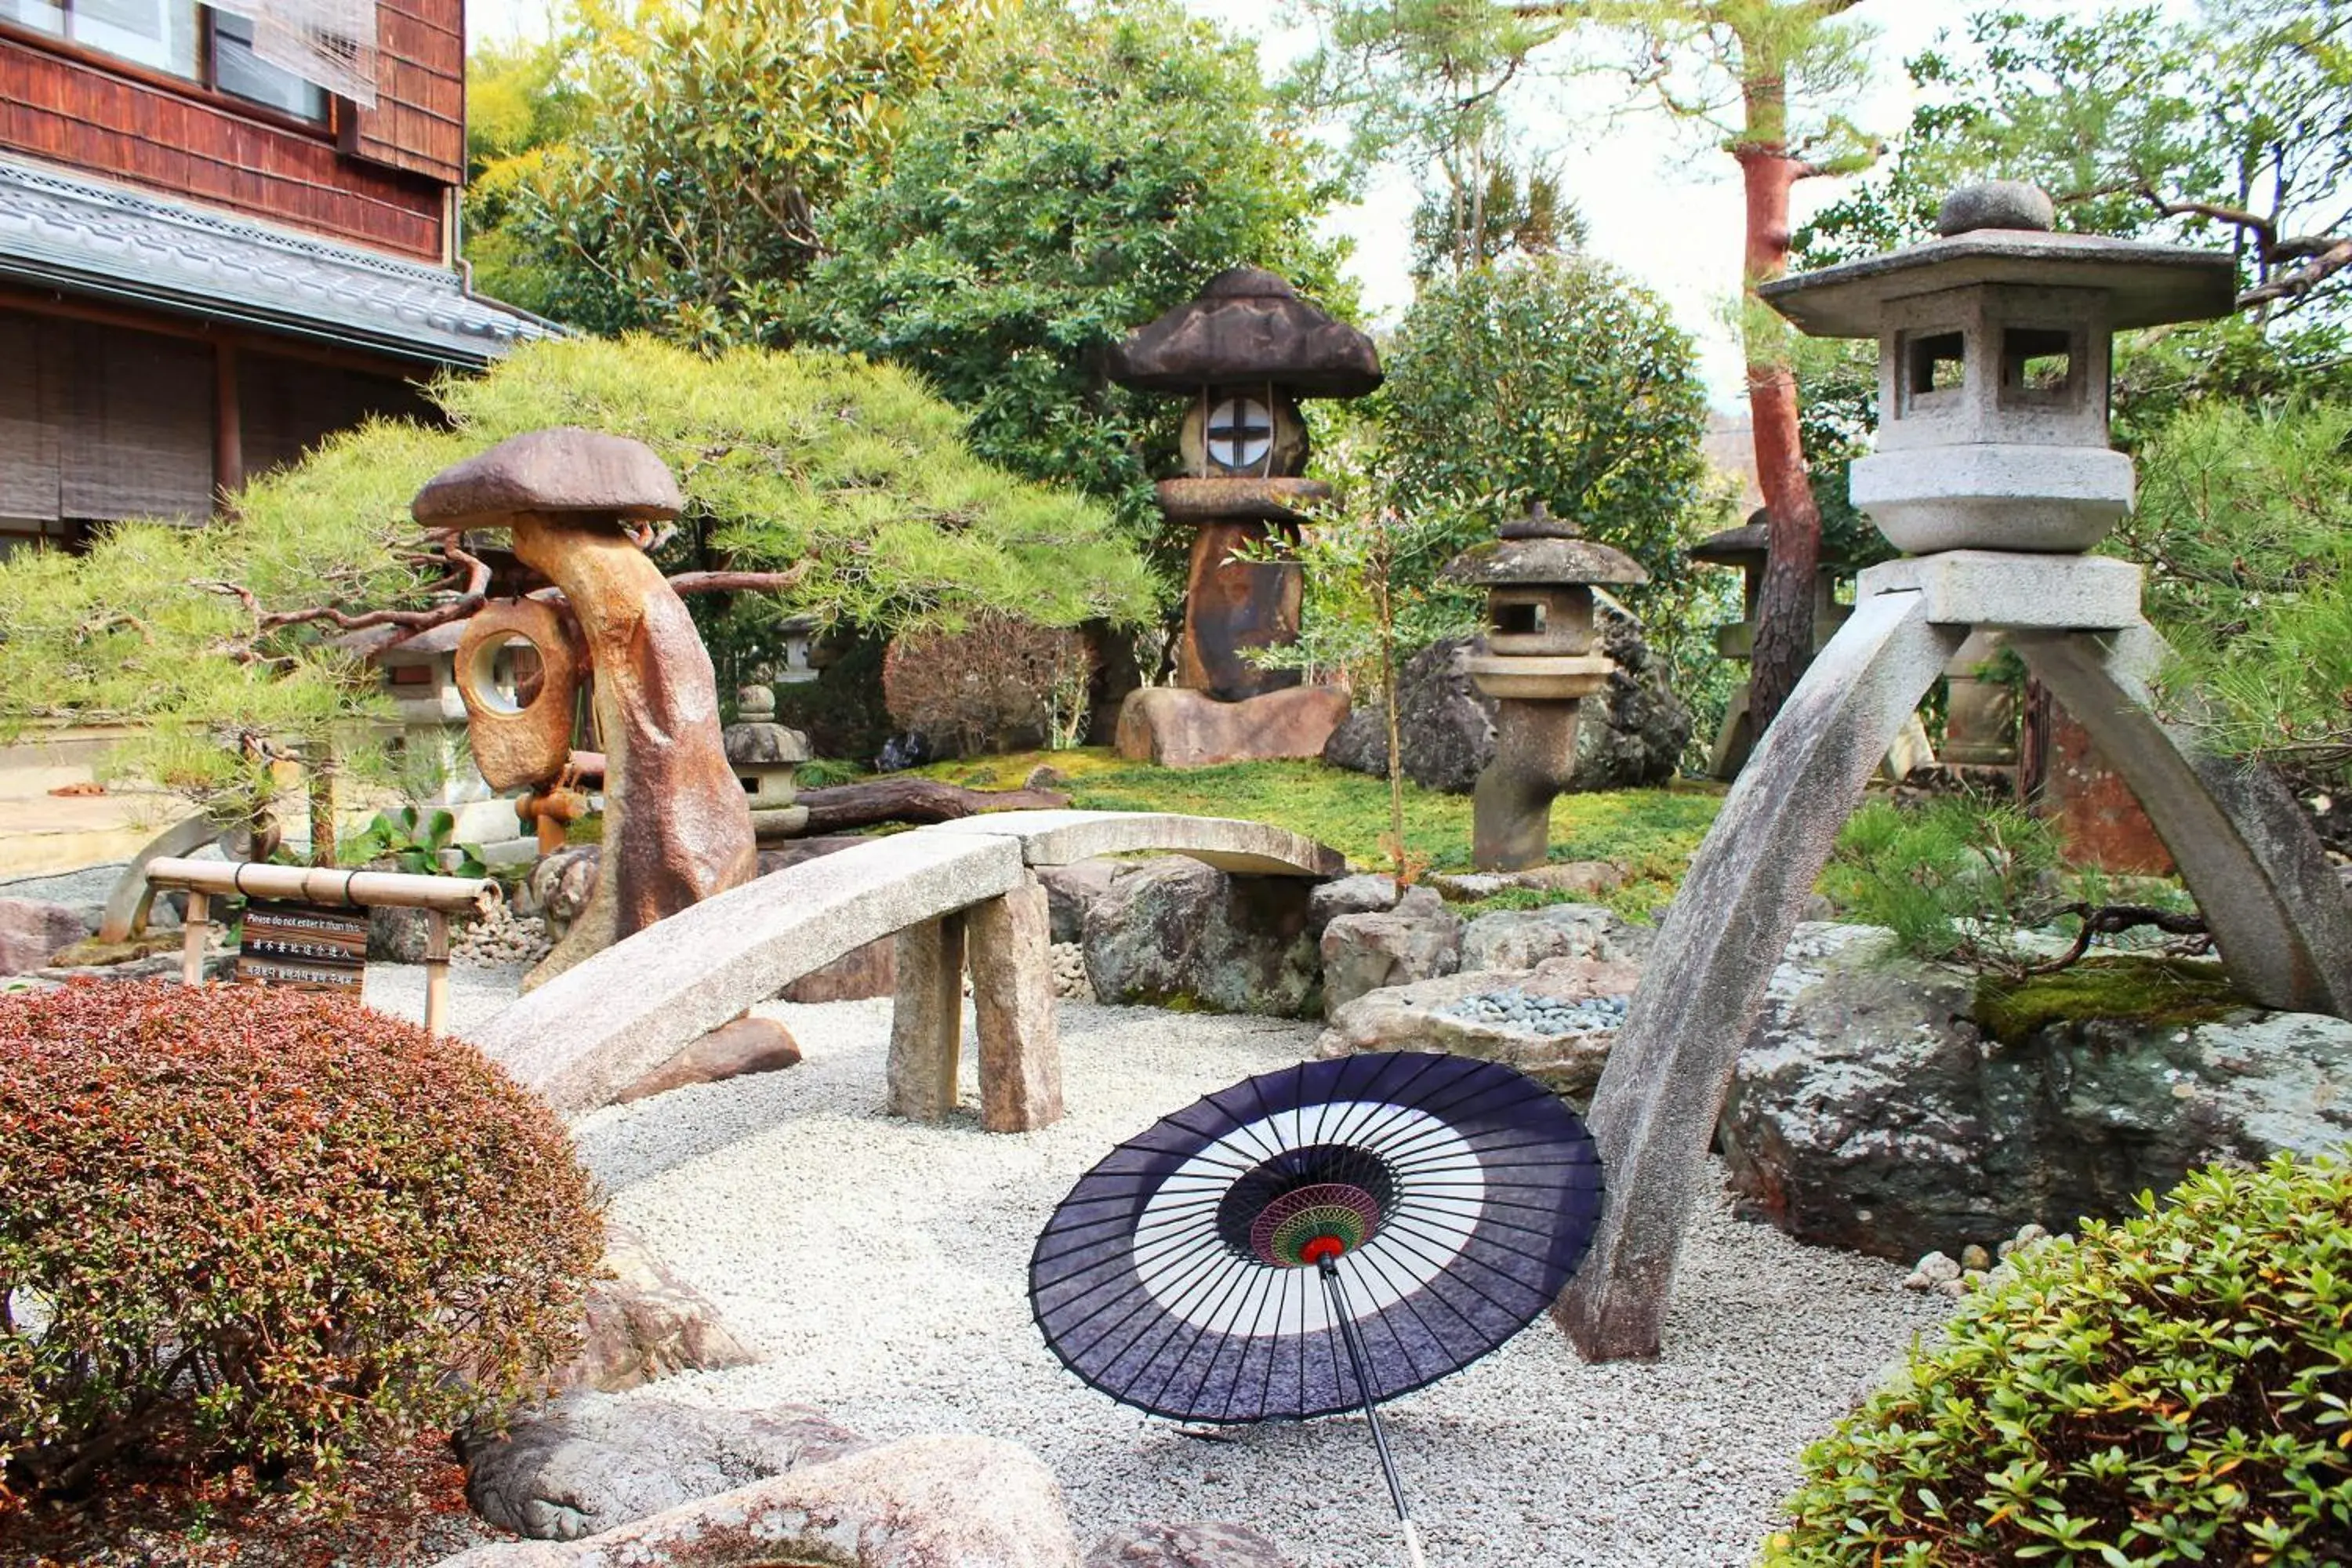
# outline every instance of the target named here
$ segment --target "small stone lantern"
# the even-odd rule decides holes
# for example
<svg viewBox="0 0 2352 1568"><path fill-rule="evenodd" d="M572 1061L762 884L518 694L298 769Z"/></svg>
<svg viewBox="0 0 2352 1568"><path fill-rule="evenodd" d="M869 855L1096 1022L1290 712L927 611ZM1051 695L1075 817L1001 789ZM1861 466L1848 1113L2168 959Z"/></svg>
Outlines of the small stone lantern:
<svg viewBox="0 0 2352 1568"><path fill-rule="evenodd" d="M1183 630L1176 661L1177 689L1146 689L1132 695L1119 720L1118 745L1129 757L1179 766L1249 758L1316 755L1347 711L1346 695L1334 688L1301 688L1298 671L1264 668L1248 658L1249 650L1287 645L1297 637L1304 581L1295 561L1234 560L1235 552L1297 541L1304 510L1330 493L1328 486L1303 477L1309 451L1300 399L1364 396L1382 381L1370 338L1298 297L1287 281L1261 268L1235 268L1216 275L1195 299L1137 330L1109 354L1109 376L1130 388L1182 395L1189 401L1179 437L1183 474L1158 482L1156 496L1170 522L1192 528Z"/></svg>
<svg viewBox="0 0 2352 1568"><path fill-rule="evenodd" d="M1853 464L1850 496L1894 544L1912 556L1958 550L2081 553L2096 544L2133 503L2133 464L2108 446L2110 343L2116 331L2225 316L2233 306L2235 266L2226 255L2051 231L2054 213L2048 196L2029 184L1995 182L1961 189L1944 202L1936 241L1763 285L1762 297L1810 335L1878 340L1880 420L1875 451Z"/></svg>
<svg viewBox="0 0 2352 1568"><path fill-rule="evenodd" d="M1466 669L1479 691L1497 700L1496 758L1480 774L1474 794L1474 865L1480 870L1517 870L1541 864L1547 857L1549 804L1570 784L1576 761L1576 729L1582 700L1604 689L1616 666L1601 649L1594 617L1594 585L1644 584L1648 575L1631 556L1584 538L1572 523L1553 517L1538 500L1524 518L1503 525L1498 540L1467 550L1442 570L1442 579L1487 590L1486 652L1468 658Z"/></svg>
<svg viewBox="0 0 2352 1568"><path fill-rule="evenodd" d="M753 682L738 691L739 721L724 728L722 741L729 762L745 792L756 841L791 837L806 828L809 808L796 803L797 768L811 756L804 734L775 721L776 700L772 687Z"/></svg>
<svg viewBox="0 0 2352 1568"><path fill-rule="evenodd" d="M1766 510L1759 508L1745 525L1716 533L1684 551L1686 558L1699 563L1736 567L1743 573L1742 618L1716 627L1716 643L1720 658L1744 666L1752 659L1762 581L1768 559L1769 528ZM1740 771L1753 744L1753 728L1748 712L1749 682L1743 677L1732 693L1709 756L1708 776L1727 782ZM1836 603L1835 591L1841 563L1824 558L1818 565L1813 599L1814 648L1818 653L1850 613L1852 607Z"/></svg>

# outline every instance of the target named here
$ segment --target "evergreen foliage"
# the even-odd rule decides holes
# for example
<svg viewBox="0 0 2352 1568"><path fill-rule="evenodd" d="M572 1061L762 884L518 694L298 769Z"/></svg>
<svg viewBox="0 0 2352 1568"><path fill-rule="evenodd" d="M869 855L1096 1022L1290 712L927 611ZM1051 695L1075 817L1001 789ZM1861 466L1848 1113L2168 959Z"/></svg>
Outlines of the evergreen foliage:
<svg viewBox="0 0 2352 1568"><path fill-rule="evenodd" d="M963 418L902 370L837 354L742 349L710 358L643 338L533 343L478 379L444 381L433 390L450 428L379 422L332 437L299 464L257 479L239 496L236 517L202 530L126 522L99 535L86 557L22 552L0 563L0 731L47 719L141 723L115 763L200 801L229 822L250 816L278 793L273 762L334 755L357 766L371 750L373 677L318 622L261 628L254 614L331 604L351 611L434 604L446 573L407 516L410 499L440 468L509 436L556 425L583 425L646 441L677 472L690 509L676 549L745 569L803 569L789 593L737 595L733 614L761 625L796 613L880 630L958 626L976 613L1004 612L1046 626L1148 617L1158 596L1152 577L1097 502L1031 485L975 459L962 442ZM249 592L254 609L216 584Z"/></svg>
<svg viewBox="0 0 2352 1568"><path fill-rule="evenodd" d="M1913 1351L1906 1370L1806 1453L1807 1481L1791 1503L1794 1522L1767 1542L1766 1568L1991 1568L2022 1562L2113 1565L2249 1564L2319 1568L2352 1556L2352 1472L2344 1447L2352 1372L2352 1168L2333 1161L2302 1165L2283 1155L2258 1171L2217 1166L2190 1175L2161 1204L2143 1193L2138 1214L2116 1224L2084 1221L2080 1239L2038 1242L2007 1259L2008 1279L1979 1291L1948 1327L1941 1345Z"/></svg>
<svg viewBox="0 0 2352 1568"><path fill-rule="evenodd" d="M1263 265L1344 316L1350 307L1334 248L1313 238L1308 226L1337 192L1312 174L1294 128L1260 83L1255 52L1162 0L1084 12L1055 0L1034 0L1012 26L977 37L962 71L910 110L889 160L869 160L818 225L825 254L780 310L781 331L802 341L830 342L907 365L971 415L973 448L1019 472L1112 498L1126 526L1139 539L1159 529L1146 454L1173 451L1174 400L1116 387L1106 376L1106 352L1135 328L1192 298L1213 273L1234 265Z"/></svg>

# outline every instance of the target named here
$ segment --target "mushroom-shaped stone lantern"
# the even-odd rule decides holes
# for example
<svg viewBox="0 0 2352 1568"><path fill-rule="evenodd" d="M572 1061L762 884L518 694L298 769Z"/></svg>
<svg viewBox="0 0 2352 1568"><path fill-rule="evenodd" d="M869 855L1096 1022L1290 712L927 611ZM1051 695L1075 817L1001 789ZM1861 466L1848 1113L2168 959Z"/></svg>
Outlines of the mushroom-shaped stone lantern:
<svg viewBox="0 0 2352 1568"><path fill-rule="evenodd" d="M1265 669L1245 658L1245 650L1285 645L1297 636L1303 583L1296 562L1235 561L1235 552L1297 540L1301 508L1329 494L1328 486L1303 478L1309 447L1299 399L1363 396L1382 380L1376 352L1369 337L1300 299L1286 281L1259 268L1236 268L1216 275L1197 298L1138 330L1110 353L1111 379L1138 389L1181 395L1189 400L1179 439L1185 473L1157 484L1159 504L1171 521L1193 528L1176 679L1187 697L1150 689L1135 694L1120 720L1120 748L1129 754L1179 765L1249 757L1315 755L1347 710L1337 690L1298 688L1298 671ZM1208 703L1237 705L1232 711L1214 711Z"/></svg>
<svg viewBox="0 0 2352 1568"><path fill-rule="evenodd" d="M1496 756L1479 776L1474 793L1474 865L1480 870L1517 870L1540 864L1547 858L1549 804L1570 784L1576 761L1576 731L1582 700L1604 689L1616 666L1599 647L1593 590L1596 585L1639 585L1649 580L1642 566L1620 551L1583 538L1573 523L1555 517L1538 500L1524 518L1503 525L1497 539L1465 551L1443 568L1443 580L1487 590L1486 652L1468 658L1466 670L1480 691L1497 700Z"/></svg>
<svg viewBox="0 0 2352 1568"><path fill-rule="evenodd" d="M526 989L658 920L751 879L757 864L749 807L723 745L713 668L686 606L636 539L641 525L678 516L685 503L674 478L654 451L635 441L570 426L517 436L446 470L421 489L411 506L415 521L432 530L509 529L518 560L562 591L561 605L535 596L491 602L467 621L454 668L469 717L468 741L482 775L493 788L544 790L573 773L573 723L583 674L591 677L592 708L604 759L603 858L594 895L556 949L525 979Z"/></svg>
<svg viewBox="0 0 2352 1568"><path fill-rule="evenodd" d="M1853 614L1813 661L1726 798L1663 923L1591 1102L1591 1120L1612 1174L1599 1236L1559 1314L1589 1359L1656 1353L1680 1236L1736 1063L1807 899L1868 777L1975 627L1993 627L2085 730L2140 799L2197 900L2221 959L2242 991L2268 1007L2352 1016L2352 904L2294 799L2273 777L2202 752L2200 732L2158 716L2149 699L2164 645L2140 616L2140 567L2085 553L2130 503L2131 463L2106 447L2108 341L2113 331L2225 315L2233 306L2235 264L2225 255L2050 232L2050 204L2031 187L1999 184L1958 192L1944 205L1940 237L1895 253L1761 285L1763 298L1809 332L1879 340L1882 398L1878 451L1853 466L1852 497L1909 556L1862 571Z"/></svg>

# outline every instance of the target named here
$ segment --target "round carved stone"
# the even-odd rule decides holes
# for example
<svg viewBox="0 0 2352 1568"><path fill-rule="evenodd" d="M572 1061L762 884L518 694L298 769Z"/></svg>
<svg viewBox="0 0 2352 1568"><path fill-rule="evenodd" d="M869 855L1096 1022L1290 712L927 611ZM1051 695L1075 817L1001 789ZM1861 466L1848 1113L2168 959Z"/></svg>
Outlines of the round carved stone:
<svg viewBox="0 0 2352 1568"><path fill-rule="evenodd" d="M1163 513L1172 521L1289 521L1301 520L1306 508L1333 493L1326 482L1297 478L1185 477L1160 480L1154 487Z"/></svg>
<svg viewBox="0 0 2352 1568"><path fill-rule="evenodd" d="M560 776L570 761L573 716L584 656L571 618L541 600L522 599L488 605L467 621L454 661L456 681L468 715L470 746L483 778L495 789L543 786ZM537 674L509 694L499 689L495 662L501 647L519 639L537 652Z"/></svg>
<svg viewBox="0 0 2352 1568"><path fill-rule="evenodd" d="M1962 186L1947 195L1938 212L1937 230L1944 237L1987 229L2048 231L2054 227L2055 213L2052 198L2038 187L2027 182L1999 180Z"/></svg>

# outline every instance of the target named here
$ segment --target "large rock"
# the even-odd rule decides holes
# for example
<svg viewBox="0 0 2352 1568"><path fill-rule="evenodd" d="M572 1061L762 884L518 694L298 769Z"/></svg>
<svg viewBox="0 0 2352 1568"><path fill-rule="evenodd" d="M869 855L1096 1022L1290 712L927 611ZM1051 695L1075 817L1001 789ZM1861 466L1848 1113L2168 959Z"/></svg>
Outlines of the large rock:
<svg viewBox="0 0 2352 1568"><path fill-rule="evenodd" d="M1087 911L1108 890L1123 865L1109 858L1093 858L1066 865L1035 867L1034 873L1048 894L1052 942L1058 944L1082 942Z"/></svg>
<svg viewBox="0 0 2352 1568"><path fill-rule="evenodd" d="M617 1400L606 1395L573 1394L499 1434L460 1434L457 1446L467 1471L467 1494L477 1513L492 1524L540 1541L574 1541L803 1467L819 1465L871 1445L810 1408L790 1405L749 1412L713 1410L652 1399Z"/></svg>
<svg viewBox="0 0 2352 1568"><path fill-rule="evenodd" d="M1235 1524L1189 1523L1149 1523L1106 1537L1087 1553L1082 1568L1291 1568L1290 1562L1271 1541L1255 1531Z"/></svg>
<svg viewBox="0 0 2352 1568"><path fill-rule="evenodd" d="M1651 786L1672 781L1694 725L1689 709L1673 690L1666 666L1651 652L1636 621L1603 607L1600 613L1605 651L1617 666L1604 692L1584 702L1580 717L1571 791L1593 791ZM1408 660L1398 679L1404 773L1424 788L1467 795L1496 753L1495 700L1477 691L1466 672L1467 658L1486 652L1484 638L1438 640ZM1356 710L1334 731L1322 754L1326 763L1377 776L1387 770L1386 721L1377 704Z"/></svg>
<svg viewBox="0 0 2352 1568"><path fill-rule="evenodd" d="M1466 672L1466 659L1485 647L1483 639L1447 638L1437 641L1413 656L1399 673L1398 698L1404 773L1423 788L1458 794L1469 794L1480 771L1493 759L1496 742L1494 700L1475 691ZM1334 731L1321 756L1328 764L1384 777L1388 765L1387 724L1383 709L1375 704L1356 710Z"/></svg>
<svg viewBox="0 0 2352 1568"><path fill-rule="evenodd" d="M1373 990L1451 973L1461 965L1463 924L1433 889L1413 887L1389 910L1340 915L1325 925L1319 942L1327 1014Z"/></svg>
<svg viewBox="0 0 2352 1568"><path fill-rule="evenodd" d="M601 863L601 846L572 846L539 859L526 879L526 899L544 921L550 935L561 939L584 910L593 896L599 878Z"/></svg>
<svg viewBox="0 0 2352 1568"><path fill-rule="evenodd" d="M1121 758L1174 768L1191 768L1249 760L1310 759L1321 755L1332 732L1348 715L1348 698L1341 689L1326 686L1298 686L1228 702L1186 688L1144 688L1130 694L1122 707L1114 742Z"/></svg>
<svg viewBox="0 0 2352 1568"><path fill-rule="evenodd" d="M585 1331L582 1352L550 1381L552 1392L580 1387L608 1393L627 1390L676 1373L746 1366L759 1359L723 1325L712 1302L666 1269L638 1234L625 1226L607 1221L604 1268L609 1276L592 1285L585 1306Z"/></svg>
<svg viewBox="0 0 2352 1568"><path fill-rule="evenodd" d="M1231 875L1188 858L1170 857L1126 868L1087 912L1083 939L1088 974L1097 995L1105 1004L1189 1006L1221 1012L1307 1017L1320 1008L1319 935L1308 910L1311 885L1299 878Z"/></svg>
<svg viewBox="0 0 2352 1568"><path fill-rule="evenodd" d="M1527 1072L1580 1107L1589 1103L1614 1037L1613 1028L1552 1035L1453 1012L1452 1007L1475 997L1513 992L1532 999L1567 1004L1628 995L1639 982L1639 972L1629 963L1584 957L1550 959L1531 971L1474 970L1369 993L1337 1009L1318 1044L1318 1056L1334 1057L1362 1051L1424 1050L1475 1057L1505 1063Z"/></svg>
<svg viewBox="0 0 2352 1568"><path fill-rule="evenodd" d="M745 1016L710 1031L615 1097L614 1103L626 1103L690 1085L719 1082L739 1077L781 1069L800 1064L803 1053L789 1030L775 1019Z"/></svg>
<svg viewBox="0 0 2352 1568"><path fill-rule="evenodd" d="M1875 940L1804 952L1801 942L1774 975L1768 1006L1737 1068L1718 1134L1735 1184L1754 1207L1798 1239L1906 1260L2005 1238L2028 1222L2066 1231L2082 1216L2127 1214L2137 1192L2168 1189L2191 1168L2224 1157L2257 1162L2281 1151L2305 1155L2338 1151L2352 1135L2352 1023L2313 1015L2244 1012L2199 1025L2081 1019L2052 1026L2004 1046L1974 1022L1974 981L1949 971L1887 958Z"/></svg>
<svg viewBox="0 0 2352 1568"><path fill-rule="evenodd" d="M1496 911L1473 919L1463 931L1460 966L1469 970L1531 970L1551 958L1572 958L1611 961L1638 956L1639 939L1621 940L1630 930L1606 907L1565 902L1529 910Z"/></svg>
<svg viewBox="0 0 2352 1568"><path fill-rule="evenodd" d="M1078 1568L1078 1554L1058 1488L1047 1468L1028 1450L1001 1439L974 1436L914 1437L797 1469L666 1511L566 1545L540 1542L485 1546L443 1561L442 1568Z"/></svg>
<svg viewBox="0 0 2352 1568"><path fill-rule="evenodd" d="M62 903L26 898L0 898L0 975L26 974L47 966L52 957L80 942L89 932L79 913Z"/></svg>

